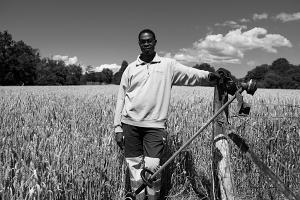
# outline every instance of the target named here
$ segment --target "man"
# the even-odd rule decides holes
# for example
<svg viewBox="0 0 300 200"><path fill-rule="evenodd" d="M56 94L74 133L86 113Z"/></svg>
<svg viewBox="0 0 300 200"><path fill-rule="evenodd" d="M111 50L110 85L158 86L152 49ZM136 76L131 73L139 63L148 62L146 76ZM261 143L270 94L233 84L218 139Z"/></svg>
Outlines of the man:
<svg viewBox="0 0 300 200"><path fill-rule="evenodd" d="M140 32L138 37L140 49L142 53L138 56L137 60L128 65L122 76L117 101L114 120L115 134L115 138L118 145L125 150L125 158L129 168L131 186L134 192L142 183L140 173L143 167L150 169L151 171L155 171L160 165L160 159L166 138L165 126L171 94L172 85L182 85L193 86L200 85L203 79L207 79L211 81L218 81L219 75L185 66L172 59L160 57L155 53L155 48L157 41L153 30L145 29ZM160 185L160 176L153 183L153 188L146 188L147 195L149 200L159 199ZM145 191L142 191L137 197L137 199L144 199Z"/></svg>

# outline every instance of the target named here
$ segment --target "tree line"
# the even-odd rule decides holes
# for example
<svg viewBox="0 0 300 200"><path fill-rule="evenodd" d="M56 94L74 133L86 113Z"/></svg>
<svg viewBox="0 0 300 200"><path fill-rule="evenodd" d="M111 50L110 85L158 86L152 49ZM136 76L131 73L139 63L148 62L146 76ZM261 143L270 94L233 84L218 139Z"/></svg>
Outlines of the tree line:
<svg viewBox="0 0 300 200"><path fill-rule="evenodd" d="M280 58L276 60L270 65L265 64L256 67L252 70L248 72L244 79L246 81L250 79L256 79L258 84L258 87L263 88L270 88L293 89L300 89L300 65L296 65L290 64L288 60L284 58Z"/></svg>
<svg viewBox="0 0 300 200"><path fill-rule="evenodd" d="M268 88L291 89L300 89L300 65L294 65L290 63L286 58L279 58L273 61L271 65L265 64L258 66L251 70L247 72L246 76L242 78L238 79L235 76L231 75L234 81L244 82L252 79L256 79L258 88ZM215 68L206 63L203 63L199 65L198 64L193 67L195 68L212 72L215 72ZM211 86L209 82L204 82L204 85ZM231 74L229 70L228 73Z"/></svg>
<svg viewBox="0 0 300 200"><path fill-rule="evenodd" d="M39 49L35 49L21 41L14 41L11 34L6 31L0 33L0 85L71 85L94 84L119 84L124 71L128 65L128 62L124 60L118 72L114 73L109 69L105 69L100 72L94 72L92 66L87 66L85 74L83 73L82 68L79 64L66 65L64 61L54 60L51 58L42 58L39 53ZM247 73L244 78L238 79L236 77L232 76L235 81L246 81L250 79L256 79L260 88L265 88L300 89L300 65L294 65L284 58L279 58L270 65L265 64L256 67ZM192 67L198 69L212 72L216 71L214 67L206 63L198 64ZM203 86L211 86L209 82L204 82Z"/></svg>
<svg viewBox="0 0 300 200"><path fill-rule="evenodd" d="M38 49L35 49L21 41L14 41L11 34L5 31L0 33L0 85L78 85L97 82L100 83L111 83L116 82L112 71L108 69L105 69L101 72L88 71L83 74L82 66L78 64L66 65L64 61L45 57L46 58L41 57Z"/></svg>

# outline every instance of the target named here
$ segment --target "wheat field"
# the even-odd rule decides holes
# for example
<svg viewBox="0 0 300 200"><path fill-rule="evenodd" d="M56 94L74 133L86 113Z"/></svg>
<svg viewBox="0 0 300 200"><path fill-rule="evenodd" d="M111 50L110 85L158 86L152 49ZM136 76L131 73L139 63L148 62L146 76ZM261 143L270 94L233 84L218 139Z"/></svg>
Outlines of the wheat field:
<svg viewBox="0 0 300 200"><path fill-rule="evenodd" d="M123 154L114 142L113 126L113 118L118 86L110 85L93 86L0 87L0 199L123 199L126 179ZM252 105L250 115L246 117L237 116L235 111L236 101L230 105L230 116L229 121L236 129L238 134L245 138L250 147L294 193L300 193L300 90L271 90L259 89L253 97L245 94L244 98ZM162 193L172 200L179 199L199 199L208 194L211 183L211 126L209 126L195 141L170 164L163 174L163 184ZM166 159L196 132L212 115L213 88L205 87L174 87L167 126L168 136L168 150L163 158ZM235 147L231 142L231 163L237 199L284 199L277 189L259 170L256 166Z"/></svg>

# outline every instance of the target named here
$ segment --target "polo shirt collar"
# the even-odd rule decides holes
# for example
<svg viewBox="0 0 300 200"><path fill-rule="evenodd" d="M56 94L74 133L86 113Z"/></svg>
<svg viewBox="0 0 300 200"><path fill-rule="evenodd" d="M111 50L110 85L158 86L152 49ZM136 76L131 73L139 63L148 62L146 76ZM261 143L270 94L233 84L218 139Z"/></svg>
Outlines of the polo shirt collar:
<svg viewBox="0 0 300 200"><path fill-rule="evenodd" d="M162 62L161 61L161 57L156 53L155 57L153 59L149 64L154 64ZM140 59L140 55L139 55L136 61L136 66L137 66L143 65L148 64Z"/></svg>

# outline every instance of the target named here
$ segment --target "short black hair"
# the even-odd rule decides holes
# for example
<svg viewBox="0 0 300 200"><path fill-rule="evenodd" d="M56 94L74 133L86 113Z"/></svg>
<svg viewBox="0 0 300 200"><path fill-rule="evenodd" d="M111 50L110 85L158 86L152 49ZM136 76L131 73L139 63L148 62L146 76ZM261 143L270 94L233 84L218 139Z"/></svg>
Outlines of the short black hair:
<svg viewBox="0 0 300 200"><path fill-rule="evenodd" d="M138 40L140 40L140 36L145 33L149 33L152 34L152 35L155 41L156 39L155 33L151 30L149 29L144 29L141 31L140 32L138 36Z"/></svg>

